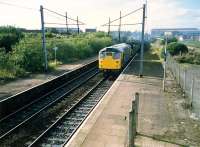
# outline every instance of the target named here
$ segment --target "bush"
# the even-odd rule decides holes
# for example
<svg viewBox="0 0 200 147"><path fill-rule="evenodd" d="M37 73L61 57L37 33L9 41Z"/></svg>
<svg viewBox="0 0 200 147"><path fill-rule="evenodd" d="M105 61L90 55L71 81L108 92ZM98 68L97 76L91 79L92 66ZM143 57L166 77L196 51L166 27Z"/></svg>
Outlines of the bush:
<svg viewBox="0 0 200 147"><path fill-rule="evenodd" d="M181 54L179 53L184 54L188 52L188 50L187 46L181 43L171 42L173 43L171 43L167 46L167 50L172 56L177 55ZM163 51L164 53L164 49L163 47Z"/></svg>
<svg viewBox="0 0 200 147"><path fill-rule="evenodd" d="M184 56L178 56L174 58L180 63L184 63L195 64L200 65L200 53L198 52L190 52L187 54L182 55Z"/></svg>
<svg viewBox="0 0 200 147"><path fill-rule="evenodd" d="M0 27L0 48L4 48L6 53L10 52L11 50L12 52L12 46L19 42L20 39L23 38L24 35L23 34L21 31L21 30L11 26L6 26L8 27Z"/></svg>
<svg viewBox="0 0 200 147"><path fill-rule="evenodd" d="M16 45L12 46L13 50L7 53L0 48L0 77L5 79L7 74L7 78L13 78L24 75L28 72L34 73L35 72L40 72L44 70L44 54L42 48L41 38L41 34L37 33L26 33L24 38L19 41ZM103 48L112 44L112 41L110 37L105 37L105 34L101 33L91 33L87 34L81 34L77 36L69 37L64 36L60 34L59 38L53 34L49 34L46 45L48 54L48 61L50 62L54 61L54 52L56 52L52 49L56 46L58 47L57 54L57 59L59 63L66 63L93 56L97 54L99 50Z"/></svg>
<svg viewBox="0 0 200 147"><path fill-rule="evenodd" d="M17 46L16 47L13 53L12 52L11 60L13 60L15 66L17 65L21 68L29 72L35 72L42 71L44 66L43 61L44 59L42 49L41 43L37 43L39 44L27 44L25 45L21 44Z"/></svg>

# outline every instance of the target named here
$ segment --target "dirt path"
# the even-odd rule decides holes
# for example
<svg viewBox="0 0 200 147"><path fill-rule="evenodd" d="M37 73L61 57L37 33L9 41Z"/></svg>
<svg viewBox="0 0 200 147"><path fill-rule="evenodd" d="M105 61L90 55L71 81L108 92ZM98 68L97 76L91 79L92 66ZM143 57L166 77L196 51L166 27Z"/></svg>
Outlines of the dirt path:
<svg viewBox="0 0 200 147"><path fill-rule="evenodd" d="M8 83L1 85L0 86L0 100L1 100L13 95L25 90L42 83L52 79L66 72L79 67L92 61L96 59L98 57L94 57L90 58L83 60L68 64L58 66L56 70L49 73L43 74L44 73L38 74L31 74L30 76L23 78L19 78L14 81L12 81Z"/></svg>

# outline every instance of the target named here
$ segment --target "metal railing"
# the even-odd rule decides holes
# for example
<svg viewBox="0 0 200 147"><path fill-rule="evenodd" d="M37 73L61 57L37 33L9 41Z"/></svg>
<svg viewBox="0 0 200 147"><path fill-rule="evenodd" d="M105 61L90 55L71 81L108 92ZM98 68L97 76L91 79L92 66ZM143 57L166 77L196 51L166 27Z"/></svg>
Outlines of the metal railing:
<svg viewBox="0 0 200 147"><path fill-rule="evenodd" d="M181 87L185 93L189 98L193 113L199 118L200 118L200 66L193 66L195 67L188 65L187 67L182 65L177 62L169 55L168 54L167 61L167 68L170 69L170 70L178 83Z"/></svg>

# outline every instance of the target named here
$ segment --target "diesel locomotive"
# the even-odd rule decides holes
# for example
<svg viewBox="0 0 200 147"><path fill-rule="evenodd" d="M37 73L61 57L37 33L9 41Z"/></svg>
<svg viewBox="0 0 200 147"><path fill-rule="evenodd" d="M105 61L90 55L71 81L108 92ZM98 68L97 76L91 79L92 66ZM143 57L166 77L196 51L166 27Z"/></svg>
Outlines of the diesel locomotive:
<svg viewBox="0 0 200 147"><path fill-rule="evenodd" d="M106 47L100 50L99 53L99 68L104 74L108 74L117 73L121 70L123 69L123 68L127 63L133 56L135 52L131 46L131 45L124 43L120 43L122 44L117 44L112 46Z"/></svg>

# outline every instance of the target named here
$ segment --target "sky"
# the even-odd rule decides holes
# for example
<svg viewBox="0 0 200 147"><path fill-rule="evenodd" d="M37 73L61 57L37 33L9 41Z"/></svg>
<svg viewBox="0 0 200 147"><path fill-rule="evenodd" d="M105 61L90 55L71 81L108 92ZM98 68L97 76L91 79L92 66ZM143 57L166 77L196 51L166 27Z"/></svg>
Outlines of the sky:
<svg viewBox="0 0 200 147"><path fill-rule="evenodd" d="M76 18L78 15L80 20L86 24L83 28L96 28L100 30L107 30L107 27L103 27L100 25L107 23L110 16L111 20L118 18L121 10L122 16L128 13L141 7L146 0L72 0L18 0L0 0L0 25L13 25L17 27L21 27L31 29L39 29L41 25L40 20L40 15L39 8L41 4L46 8L53 10L60 13L64 15L67 11L69 17ZM147 0L147 8L146 31L150 31L152 28L191 27L195 27L200 28L200 0ZM123 19L122 20L122 24L133 23L138 23L142 22L142 12L141 10ZM44 11L45 22L65 23L65 19L48 12ZM141 25L137 25L135 26L123 26L122 29L123 31L129 30L133 31L137 30L141 30ZM46 25L46 27L54 26L55 27L62 27L64 26ZM116 27L110 27L113 31L119 29ZM19 5L21 7L12 6L7 4ZM112 24L119 24L119 22L116 22ZM68 23L74 23L72 20Z"/></svg>

